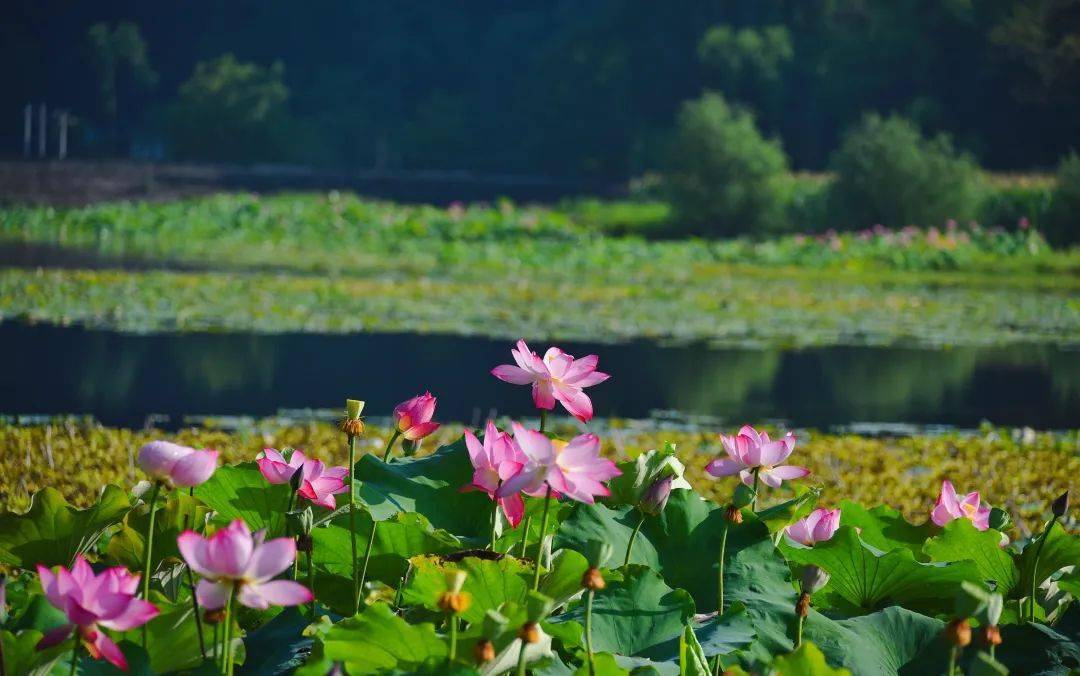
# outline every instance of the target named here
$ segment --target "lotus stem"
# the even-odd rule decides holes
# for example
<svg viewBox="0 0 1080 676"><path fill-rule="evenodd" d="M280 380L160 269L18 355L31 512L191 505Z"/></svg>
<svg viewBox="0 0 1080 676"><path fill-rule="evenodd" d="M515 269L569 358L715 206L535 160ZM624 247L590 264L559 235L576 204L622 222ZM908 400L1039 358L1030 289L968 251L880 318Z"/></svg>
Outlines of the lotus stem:
<svg viewBox="0 0 1080 676"><path fill-rule="evenodd" d="M452 663L456 661L458 636L458 618L454 613L449 616L450 631L449 662Z"/></svg>
<svg viewBox="0 0 1080 676"><path fill-rule="evenodd" d="M361 589L366 581L367 572L371 554L376 536L378 521L372 516L373 521L368 543L365 550L365 554L359 580L359 584Z"/></svg>
<svg viewBox="0 0 1080 676"><path fill-rule="evenodd" d="M493 552L496 550L496 534L498 517L499 507L499 503L497 499L493 503L491 522L490 547ZM498 485L501 485L501 480Z"/></svg>
<svg viewBox="0 0 1080 676"><path fill-rule="evenodd" d="M384 451L383 462L389 462L391 457L392 450L394 445L401 433L400 431L395 429L388 441Z"/></svg>
<svg viewBox="0 0 1080 676"><path fill-rule="evenodd" d="M546 427L547 417L547 410L540 408L540 414L539 431L544 432Z"/></svg>
<svg viewBox="0 0 1080 676"><path fill-rule="evenodd" d="M1042 552L1043 546L1058 518L1055 513L1040 537L1035 553L1030 582L1030 603L1028 616L1029 622L1035 622L1036 591L1038 574L1038 568Z"/></svg>
<svg viewBox="0 0 1080 676"><path fill-rule="evenodd" d="M185 566L187 570L187 577L192 599L193 612L200 652L203 662L206 660L206 654L205 641L203 636L202 621L199 603L196 594L196 586L193 572L190 566ZM189 496L194 497L194 487L189 487ZM188 526L188 519L185 515L184 524L185 531ZM192 524L192 529L197 529L199 524Z"/></svg>
<svg viewBox="0 0 1080 676"><path fill-rule="evenodd" d="M948 667L946 672L947 676L953 676L956 672L956 665L958 654L958 648L956 645L952 645L950 649Z"/></svg>
<svg viewBox="0 0 1080 676"><path fill-rule="evenodd" d="M231 644L232 634L232 612L235 594L235 588L230 593L228 597L225 610L223 636L222 671L227 676L231 676L232 672L232 648Z"/></svg>
<svg viewBox="0 0 1080 676"><path fill-rule="evenodd" d="M293 511L295 505L296 491L291 491L287 503L286 515L287 514ZM298 558L294 558L293 564L291 568L290 579L295 581L298 574Z"/></svg>
<svg viewBox="0 0 1080 676"><path fill-rule="evenodd" d="M316 604L314 588L314 584L315 580L314 576L313 557L313 546L311 546L306 553L306 557L307 577L308 587L312 594L312 599L310 611L310 617L311 621L315 621L316 611Z"/></svg>
<svg viewBox="0 0 1080 676"><path fill-rule="evenodd" d="M718 575L717 579L718 587L718 614L722 615L724 611L725 599L725 586L724 573L726 553L726 546L730 524L725 520L723 526L720 545L718 561Z"/></svg>
<svg viewBox="0 0 1080 676"><path fill-rule="evenodd" d="M526 676L527 669L526 649L528 644L522 639L518 659L516 672L517 676Z"/></svg>
<svg viewBox="0 0 1080 676"><path fill-rule="evenodd" d="M161 485L159 482L155 482L151 490L148 503L149 511L148 531L144 544L144 566L142 584L142 599L148 600L151 569L152 552L156 513L154 508ZM144 623L141 634L143 648L147 650L148 642L148 630Z"/></svg>
<svg viewBox="0 0 1080 676"><path fill-rule="evenodd" d="M359 612L360 594L361 585L357 563L357 549L355 515L354 475L356 444L356 436L348 435L349 447L349 463L348 467L349 487L348 493L349 505L349 517L353 582L353 603L354 615Z"/></svg>
<svg viewBox="0 0 1080 676"><path fill-rule="evenodd" d="M552 489L548 483L545 497L544 508L542 514L540 533L537 545L537 554L535 562L535 568L532 589L538 591L541 573L541 559L544 541L548 523Z"/></svg>
<svg viewBox="0 0 1080 676"><path fill-rule="evenodd" d="M754 493L751 504L751 508L756 514L757 508L757 501L760 478L759 476L760 468L757 467L752 470L753 476L753 489Z"/></svg>
<svg viewBox="0 0 1080 676"><path fill-rule="evenodd" d="M527 516L525 519L520 548L520 558L525 558L527 551L527 547L528 533L531 526L531 516Z"/></svg>
<svg viewBox="0 0 1080 676"><path fill-rule="evenodd" d="M794 648L799 648L802 643L803 629L804 627L805 617L801 615L798 615L797 621L795 642L794 643Z"/></svg>
<svg viewBox="0 0 1080 676"><path fill-rule="evenodd" d="M625 554L623 565L624 567L629 564L634 544L642 526L646 520L646 516L643 512L630 537Z"/></svg>
<svg viewBox="0 0 1080 676"><path fill-rule="evenodd" d="M69 674L70 676L74 676L77 672L78 659L81 646L79 635L77 629L74 636L72 655Z"/></svg>
<svg viewBox="0 0 1080 676"><path fill-rule="evenodd" d="M585 638L589 676L595 676L594 657L592 639L592 609L595 590L589 589L586 596L585 623Z"/></svg>

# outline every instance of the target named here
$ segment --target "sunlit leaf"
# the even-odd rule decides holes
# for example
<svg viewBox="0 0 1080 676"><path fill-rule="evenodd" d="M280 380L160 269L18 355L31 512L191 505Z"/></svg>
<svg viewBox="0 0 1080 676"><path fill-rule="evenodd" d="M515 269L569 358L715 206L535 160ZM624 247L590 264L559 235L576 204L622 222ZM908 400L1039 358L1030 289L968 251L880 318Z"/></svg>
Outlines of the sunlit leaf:
<svg viewBox="0 0 1080 676"><path fill-rule="evenodd" d="M85 509L77 509L71 506L58 491L50 488L42 489L33 496L30 508L25 514L6 512L0 514L0 563L21 568L31 568L35 565L70 565L76 554L86 552L97 540L106 528L119 522L131 507L130 499L123 490L113 485L107 485L92 507Z"/></svg>

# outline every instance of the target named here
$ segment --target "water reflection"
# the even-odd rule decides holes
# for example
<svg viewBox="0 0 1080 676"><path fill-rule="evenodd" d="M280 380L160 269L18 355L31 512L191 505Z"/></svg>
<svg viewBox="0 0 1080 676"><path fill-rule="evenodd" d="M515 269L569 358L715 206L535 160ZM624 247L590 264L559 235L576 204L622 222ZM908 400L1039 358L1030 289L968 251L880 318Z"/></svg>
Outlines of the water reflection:
<svg viewBox="0 0 1080 676"><path fill-rule="evenodd" d="M10 359L0 378L0 413L89 413L111 424L140 425L148 414L167 414L178 420L183 414L271 414L282 408L335 408L346 395L366 398L373 412L387 411L393 404L427 387L440 397L440 413L445 419L472 420L493 410L515 416L532 412L527 391L500 382L487 374L493 366L508 361L510 342L476 338L386 334L334 335L172 334L141 336L104 331L8 323L0 326L0 344ZM1046 427L1074 427L1080 419L1080 354L1050 347L962 348L939 350L840 347L802 350L711 349L706 347L660 347L646 342L620 345L565 345L573 354L600 353L602 369L613 374L614 380L591 390L598 416L644 417L657 408L718 416L731 423L777 417L801 425L823 427L860 421L897 422L973 426L985 419L1001 424Z"/></svg>

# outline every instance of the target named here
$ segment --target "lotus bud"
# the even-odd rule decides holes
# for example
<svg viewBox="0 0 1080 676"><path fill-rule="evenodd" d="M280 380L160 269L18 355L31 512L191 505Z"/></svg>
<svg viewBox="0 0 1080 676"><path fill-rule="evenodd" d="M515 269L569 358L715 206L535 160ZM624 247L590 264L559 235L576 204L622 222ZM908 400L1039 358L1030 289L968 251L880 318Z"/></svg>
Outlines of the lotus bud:
<svg viewBox="0 0 1080 676"><path fill-rule="evenodd" d="M518 636L525 644L534 644L540 642L539 626L534 622L526 622L520 629Z"/></svg>
<svg viewBox="0 0 1080 676"><path fill-rule="evenodd" d="M293 492L297 492L301 488L303 481L303 466L300 466L295 470L290 478L290 486Z"/></svg>
<svg viewBox="0 0 1080 676"><path fill-rule="evenodd" d="M461 591L467 578L465 571L454 569L447 571L446 576L447 590L440 595L437 604L442 611L452 615L458 615L466 611L471 605L471 595Z"/></svg>
<svg viewBox="0 0 1080 676"><path fill-rule="evenodd" d="M496 655L494 645L491 640L482 637L476 644L474 650L474 660L477 665L482 665L494 660Z"/></svg>
<svg viewBox="0 0 1080 676"><path fill-rule="evenodd" d="M606 583L600 570L594 567L589 567L583 575L581 585L586 589L594 591L602 590L606 587Z"/></svg>
<svg viewBox="0 0 1080 676"><path fill-rule="evenodd" d="M614 550L613 546L609 541L595 540L591 540L587 542L584 553L591 567L596 568L600 568L604 566L613 554Z"/></svg>
<svg viewBox="0 0 1080 676"><path fill-rule="evenodd" d="M815 565L808 565L803 569L801 579L801 588L803 593L807 594L811 594L815 593L821 589L829 582L830 576L826 571Z"/></svg>
<svg viewBox="0 0 1080 676"><path fill-rule="evenodd" d="M752 488L744 484L739 484L733 494L731 504L738 508L743 508L752 504L756 494Z"/></svg>
<svg viewBox="0 0 1080 676"><path fill-rule="evenodd" d="M972 635L972 631L969 623L966 618L959 618L953 620L947 624L944 630L944 634L947 641L953 645L963 649L971 643Z"/></svg>
<svg viewBox="0 0 1080 676"><path fill-rule="evenodd" d="M672 484L674 480L674 476L668 475L653 482L642 498L637 507L644 513L652 516L656 516L662 513L668 501L672 488Z"/></svg>
<svg viewBox="0 0 1080 676"><path fill-rule="evenodd" d="M1069 507L1069 491L1065 491L1062 495L1057 498L1052 504L1052 512L1055 518L1062 518L1067 514Z"/></svg>
<svg viewBox="0 0 1080 676"><path fill-rule="evenodd" d="M991 508L988 522L991 529L1002 531L1006 531L1012 527L1012 522L1011 517L1008 512L998 507Z"/></svg>
<svg viewBox="0 0 1080 676"><path fill-rule="evenodd" d="M309 506L302 510L295 510L286 514L286 525L288 534L296 536L305 536L310 534L314 526L314 516L312 508Z"/></svg>

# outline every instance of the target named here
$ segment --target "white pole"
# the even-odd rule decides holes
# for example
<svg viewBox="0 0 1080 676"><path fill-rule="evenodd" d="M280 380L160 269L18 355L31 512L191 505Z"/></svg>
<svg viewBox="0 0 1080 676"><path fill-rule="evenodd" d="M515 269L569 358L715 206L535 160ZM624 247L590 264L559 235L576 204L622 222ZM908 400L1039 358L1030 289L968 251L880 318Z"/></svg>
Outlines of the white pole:
<svg viewBox="0 0 1080 676"><path fill-rule="evenodd" d="M43 102L39 104L38 127L39 125L38 149L38 156L43 159L46 157L47 143L47 110L46 105Z"/></svg>
<svg viewBox="0 0 1080 676"><path fill-rule="evenodd" d="M24 109L24 123L23 146L23 155L25 159L31 157L32 147L33 123L33 103L27 103Z"/></svg>
<svg viewBox="0 0 1080 676"><path fill-rule="evenodd" d="M69 122L69 112L65 110L59 112L59 128L58 151L58 160L65 160L67 153L68 124Z"/></svg>

